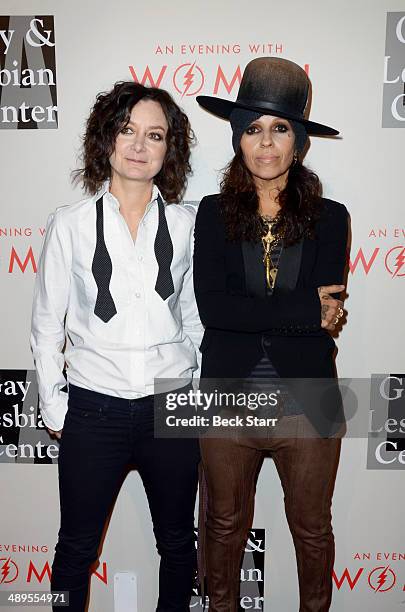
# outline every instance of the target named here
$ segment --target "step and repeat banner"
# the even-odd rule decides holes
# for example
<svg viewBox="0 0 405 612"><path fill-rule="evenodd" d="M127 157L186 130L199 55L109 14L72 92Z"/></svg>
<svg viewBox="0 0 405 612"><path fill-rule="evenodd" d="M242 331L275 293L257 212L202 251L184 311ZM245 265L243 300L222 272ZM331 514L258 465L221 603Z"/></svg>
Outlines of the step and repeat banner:
<svg viewBox="0 0 405 612"><path fill-rule="evenodd" d="M29 345L30 316L33 284L48 214L58 206L79 200L83 194L71 182L71 173L77 166L85 120L98 92L110 89L117 80L133 80L167 89L188 114L198 141L192 156L193 173L185 199L197 205L202 196L217 191L220 172L232 155L230 126L200 109L195 99L199 93L235 99L244 67L251 58L269 55L291 59L304 67L312 81L312 118L340 129L341 137L334 139L313 138L305 162L320 175L326 196L345 203L351 215L351 245L347 280L346 319L338 338L337 368L340 377L365 383L354 405L369 425L363 435L344 440L333 505L336 552L332 612L399 612L405 606L405 541L404 537L405 403L405 203L404 199L405 101L405 6L401 0L288 1L256 0L255 4L227 0L198 2L173 1L148 3L120 0L115 3L72 0L66 4L45 0L0 1L0 127L1 149L0 280L0 591L47 590L59 523L57 472L58 442L49 437L38 414L36 381ZM102 612L152 612L156 607L158 561L146 498L137 472L130 472L119 494L92 579L90 611ZM241 574L241 610L294 611L299 605L294 550L284 514L282 490L271 459L266 459L258 483L256 511ZM190 610L203 610L197 591Z"/></svg>

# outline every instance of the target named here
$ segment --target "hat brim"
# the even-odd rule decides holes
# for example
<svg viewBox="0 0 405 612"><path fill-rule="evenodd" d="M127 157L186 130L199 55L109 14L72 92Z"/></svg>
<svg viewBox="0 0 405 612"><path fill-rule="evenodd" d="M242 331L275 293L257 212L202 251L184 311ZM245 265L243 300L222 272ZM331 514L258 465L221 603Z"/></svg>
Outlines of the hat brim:
<svg viewBox="0 0 405 612"><path fill-rule="evenodd" d="M331 127L322 124L307 120L299 116L294 115L290 113L285 113L279 110L275 110L271 109L271 105L249 104L245 104L211 96L197 96L197 101L202 107L215 115L228 120L232 111L236 108L242 108L253 111L262 112L263 115L267 114L299 122L305 126L308 135L335 136L340 132Z"/></svg>

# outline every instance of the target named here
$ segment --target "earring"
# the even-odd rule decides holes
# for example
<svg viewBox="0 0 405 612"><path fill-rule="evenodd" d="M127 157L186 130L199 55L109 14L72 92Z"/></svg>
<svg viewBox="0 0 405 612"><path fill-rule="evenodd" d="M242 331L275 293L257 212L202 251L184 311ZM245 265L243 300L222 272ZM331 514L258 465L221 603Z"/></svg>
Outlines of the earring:
<svg viewBox="0 0 405 612"><path fill-rule="evenodd" d="M298 160L298 155L296 151L295 151L293 156L293 160L292 165L295 166L297 164Z"/></svg>

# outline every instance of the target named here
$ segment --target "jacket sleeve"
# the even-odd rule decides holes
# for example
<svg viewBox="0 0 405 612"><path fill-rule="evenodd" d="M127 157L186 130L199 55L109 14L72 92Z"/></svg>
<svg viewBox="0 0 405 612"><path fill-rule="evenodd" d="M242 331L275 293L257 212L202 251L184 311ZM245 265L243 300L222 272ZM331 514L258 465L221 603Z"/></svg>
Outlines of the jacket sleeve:
<svg viewBox="0 0 405 612"><path fill-rule="evenodd" d="M343 284L345 268L347 264L347 253L348 231L349 216L346 207L342 204L329 200L325 200L326 207L323 215L319 223L318 238L319 246L317 260L314 272L314 285L318 287L324 285ZM340 294L336 294L337 299Z"/></svg>
<svg viewBox="0 0 405 612"><path fill-rule="evenodd" d="M317 287L301 289L288 293L261 298L229 294L226 290L225 241L223 225L215 199L208 197L202 200L198 210L195 229L194 264L194 287L201 320L205 326L224 330L248 332L264 332L296 325L307 331L315 331L321 329L321 309Z"/></svg>
<svg viewBox="0 0 405 612"><path fill-rule="evenodd" d="M67 408L68 396L62 389L66 384L63 372L65 361L63 351L65 340L64 321L68 305L70 285L71 249L69 242L64 235L58 212L48 218L46 234L40 258L35 282L32 312L31 344L37 375L41 415L45 425L53 430L57 431L62 429Z"/></svg>

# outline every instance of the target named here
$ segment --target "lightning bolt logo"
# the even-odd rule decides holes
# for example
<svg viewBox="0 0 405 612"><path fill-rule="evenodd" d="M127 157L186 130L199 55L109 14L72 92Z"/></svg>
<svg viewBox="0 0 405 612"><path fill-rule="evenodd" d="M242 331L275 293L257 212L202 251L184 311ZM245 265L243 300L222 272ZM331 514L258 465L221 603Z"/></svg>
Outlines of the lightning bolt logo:
<svg viewBox="0 0 405 612"><path fill-rule="evenodd" d="M184 75L184 86L185 88L183 92L181 97L183 98L186 94L193 82L194 78L194 74L193 70L196 62L194 62Z"/></svg>
<svg viewBox="0 0 405 612"><path fill-rule="evenodd" d="M392 569L391 569L389 565L385 567L381 566L376 568L369 574L368 581L371 588L376 592L385 592L393 588L396 582L396 576ZM390 584L386 584L388 579L389 583ZM373 577L376 576L376 579Z"/></svg>
<svg viewBox="0 0 405 612"><path fill-rule="evenodd" d="M384 569L379 575L377 580L377 584L378 586L375 590L375 592L379 591L385 583L387 579L387 575L389 567L390 566L388 566L384 568Z"/></svg>
<svg viewBox="0 0 405 612"><path fill-rule="evenodd" d="M397 276L398 274L405 262L405 247L404 247L395 259L396 263L396 267L395 271L392 276L393 277Z"/></svg>
<svg viewBox="0 0 405 612"><path fill-rule="evenodd" d="M10 570L10 564L9 566L10 556L5 562L2 567L1 570L2 577L0 581L0 584L4 582L5 582Z"/></svg>
<svg viewBox="0 0 405 612"><path fill-rule="evenodd" d="M181 99L185 96L193 96L200 92L204 85L205 79L204 73L195 61L191 64L188 62L178 66L173 75L173 84L177 92L181 95ZM184 73L185 68L186 72Z"/></svg>

